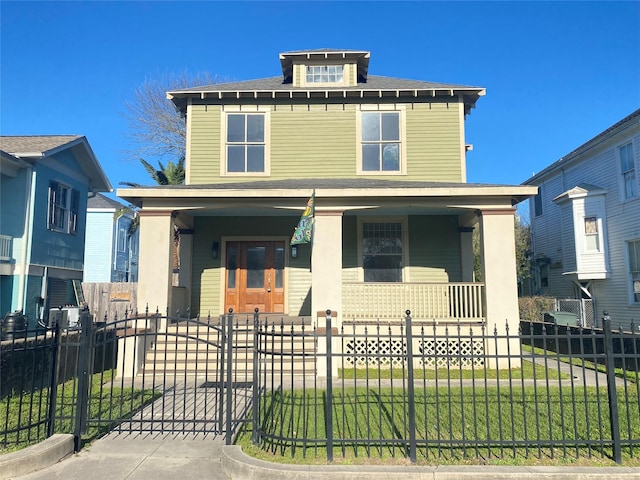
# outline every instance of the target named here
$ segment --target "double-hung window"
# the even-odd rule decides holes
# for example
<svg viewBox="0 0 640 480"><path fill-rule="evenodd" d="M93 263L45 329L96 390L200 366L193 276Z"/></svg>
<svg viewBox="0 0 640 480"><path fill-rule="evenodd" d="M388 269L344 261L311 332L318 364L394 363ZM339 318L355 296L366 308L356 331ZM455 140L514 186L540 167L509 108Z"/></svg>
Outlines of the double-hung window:
<svg viewBox="0 0 640 480"><path fill-rule="evenodd" d="M79 192L66 186L56 182L50 182L49 186L48 229L65 233L69 233L73 234L77 233L78 223L79 199Z"/></svg>
<svg viewBox="0 0 640 480"><path fill-rule="evenodd" d="M401 115L401 111L363 111L361 115L361 172L366 173L400 173L402 169Z"/></svg>
<svg viewBox="0 0 640 480"><path fill-rule="evenodd" d="M361 231L362 241L362 263L365 282L402 282L403 250L402 222L363 222Z"/></svg>
<svg viewBox="0 0 640 480"><path fill-rule="evenodd" d="M637 186L635 170L635 165L632 144L631 142L619 147L618 152L619 150L620 164L621 166L623 198L626 200L637 196Z"/></svg>
<svg viewBox="0 0 640 480"><path fill-rule="evenodd" d="M266 173L266 141L267 137L265 129L267 116L263 113L229 113L226 117L226 172L231 174L238 173Z"/></svg>
<svg viewBox="0 0 640 480"><path fill-rule="evenodd" d="M631 285L631 301L634 303L640 303L640 239L627 242L628 248L629 272L629 277Z"/></svg>

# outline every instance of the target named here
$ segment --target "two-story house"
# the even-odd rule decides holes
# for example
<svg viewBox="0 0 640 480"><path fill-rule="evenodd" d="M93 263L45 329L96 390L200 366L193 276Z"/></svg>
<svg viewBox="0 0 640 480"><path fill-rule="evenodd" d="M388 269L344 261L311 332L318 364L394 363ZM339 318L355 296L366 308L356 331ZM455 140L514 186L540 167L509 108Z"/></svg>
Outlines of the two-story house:
<svg viewBox="0 0 640 480"><path fill-rule="evenodd" d="M518 321L514 236L514 206L536 192L536 187L470 184L466 182L465 119L485 92L483 88L369 75L369 51L312 50L281 53L280 57L281 76L170 91L167 95L187 120L186 185L119 189L118 195L140 208L139 307L176 309L172 280L172 233L175 224L180 230L180 282L193 314L259 311L313 317L329 308L337 312L338 322L398 319L410 308L414 318L432 321ZM315 200L312 242L291 247L290 238L311 196ZM483 262L483 282L474 281L472 235L474 227L480 227Z"/></svg>
<svg viewBox="0 0 640 480"><path fill-rule="evenodd" d="M87 204L86 240L83 282L137 282L138 246L138 234L136 214L135 210L102 194L98 194L89 198Z"/></svg>
<svg viewBox="0 0 640 480"><path fill-rule="evenodd" d="M49 136L0 136L0 307L3 314L21 309L28 318L30 328L35 327L38 320L47 320L48 309L76 303L76 291L83 277L87 196L100 192L111 191L111 186L86 138L78 135L53 135Z"/></svg>
<svg viewBox="0 0 640 480"><path fill-rule="evenodd" d="M640 177L637 173L640 166L640 110L637 110L525 181L525 185L538 185L539 193L530 200L531 229L536 288L541 294L586 301L593 307L583 314L585 323L598 325L604 311L608 312L614 324L629 327L633 319L640 326Z"/></svg>

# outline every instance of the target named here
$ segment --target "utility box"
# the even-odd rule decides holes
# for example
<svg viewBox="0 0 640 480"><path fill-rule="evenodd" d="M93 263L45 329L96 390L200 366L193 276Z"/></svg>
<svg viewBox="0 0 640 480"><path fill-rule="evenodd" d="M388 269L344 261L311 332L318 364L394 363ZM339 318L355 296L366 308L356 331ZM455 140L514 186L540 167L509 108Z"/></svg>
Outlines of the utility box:
<svg viewBox="0 0 640 480"><path fill-rule="evenodd" d="M549 323L553 323L557 325L578 326L579 322L578 315L571 312L566 312L557 311L553 312L544 312L544 321Z"/></svg>

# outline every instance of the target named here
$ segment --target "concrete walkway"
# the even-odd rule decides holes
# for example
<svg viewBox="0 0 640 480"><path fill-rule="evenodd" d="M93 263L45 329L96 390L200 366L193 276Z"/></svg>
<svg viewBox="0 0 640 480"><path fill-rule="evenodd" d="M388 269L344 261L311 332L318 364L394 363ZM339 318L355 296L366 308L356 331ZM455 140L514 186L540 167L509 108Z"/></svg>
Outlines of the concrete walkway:
<svg viewBox="0 0 640 480"><path fill-rule="evenodd" d="M200 479L221 480L279 480L283 479L330 480L491 480L499 479L508 480L640 480L640 468L618 467L595 468L575 467L428 466L364 466L320 465L312 466L275 464L254 459L245 455L238 446L224 446L222 436L195 434L184 435L136 434L116 434L112 433L80 451L47 468L17 478L24 480L184 480Z"/></svg>

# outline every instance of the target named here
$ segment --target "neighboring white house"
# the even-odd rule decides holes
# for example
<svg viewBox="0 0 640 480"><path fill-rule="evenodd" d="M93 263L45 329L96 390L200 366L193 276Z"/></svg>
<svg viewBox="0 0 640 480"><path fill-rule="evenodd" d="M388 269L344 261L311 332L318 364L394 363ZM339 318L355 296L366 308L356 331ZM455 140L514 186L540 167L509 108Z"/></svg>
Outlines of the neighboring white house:
<svg viewBox="0 0 640 480"><path fill-rule="evenodd" d="M615 324L628 328L633 320L635 327L640 326L640 174L640 108L523 183L538 186L540 191L530 202L532 241L536 288L538 293L562 298L591 299L595 312L596 326L606 310Z"/></svg>
<svg viewBox="0 0 640 480"><path fill-rule="evenodd" d="M85 253L84 282L137 282L138 246L138 235L135 211L121 203L98 193L97 195L88 199Z"/></svg>

